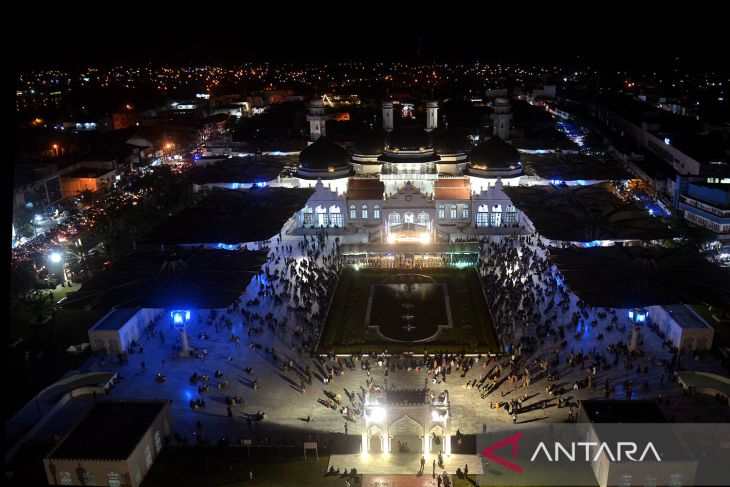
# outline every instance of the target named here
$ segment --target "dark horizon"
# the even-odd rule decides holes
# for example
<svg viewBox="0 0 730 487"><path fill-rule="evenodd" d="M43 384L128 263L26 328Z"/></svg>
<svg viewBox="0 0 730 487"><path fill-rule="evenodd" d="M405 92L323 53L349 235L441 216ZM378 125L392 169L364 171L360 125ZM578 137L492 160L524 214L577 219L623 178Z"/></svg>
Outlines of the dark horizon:
<svg viewBox="0 0 730 487"><path fill-rule="evenodd" d="M117 18L101 22L83 22L78 19L62 22L49 18L38 20L32 42L22 42L15 50L17 71L52 69L76 69L92 66L162 64L174 65L233 64L248 62L294 63L363 62L456 63L524 63L545 66L554 64L605 69L657 71L730 71L729 57L721 55L726 44L721 15L683 13L682 23L698 30L692 33L686 28L666 29L660 11L648 16L616 10L585 15L579 19L564 13L507 15L497 13L454 20L446 19L432 29L433 20L412 20L404 24L394 20L364 22L335 20L299 21L274 19L268 24L265 19L228 24L225 19L209 22L187 18L185 22L165 20L156 28L142 18Z"/></svg>

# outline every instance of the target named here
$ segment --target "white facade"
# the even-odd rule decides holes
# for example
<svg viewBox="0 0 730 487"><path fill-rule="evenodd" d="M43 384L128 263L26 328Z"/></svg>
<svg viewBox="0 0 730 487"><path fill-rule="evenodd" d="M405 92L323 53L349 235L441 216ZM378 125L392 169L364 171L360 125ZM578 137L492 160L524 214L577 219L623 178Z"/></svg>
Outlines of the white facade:
<svg viewBox="0 0 730 487"><path fill-rule="evenodd" d="M648 306L649 318L652 323L656 324L670 342L682 352L706 351L711 349L714 335L714 328L695 312L691 307L684 305L673 305L669 306Z"/></svg>
<svg viewBox="0 0 730 487"><path fill-rule="evenodd" d="M324 104L322 100L317 98L310 101L308 108L307 120L309 123L310 140L313 142L326 135L326 118Z"/></svg>
<svg viewBox="0 0 730 487"><path fill-rule="evenodd" d="M103 316L93 327L88 330L89 342L93 352L101 352L107 354L114 354L126 352L132 341L139 341L143 335L145 326L163 313L162 309L142 308L135 311L127 309L115 309Z"/></svg>
<svg viewBox="0 0 730 487"><path fill-rule="evenodd" d="M509 102L506 98L499 97L495 99L493 106L493 112L491 116L494 124L493 134L505 141L509 141L510 131L510 122L512 118Z"/></svg>
<svg viewBox="0 0 730 487"><path fill-rule="evenodd" d="M426 104L426 130L431 131L437 128L438 122L438 101L428 101Z"/></svg>
<svg viewBox="0 0 730 487"><path fill-rule="evenodd" d="M299 227L304 228L343 228L347 223L347 202L344 191L327 186L327 188L321 181L317 181L315 185L315 192L309 199L306 205L298 214L297 218Z"/></svg>
<svg viewBox="0 0 730 487"><path fill-rule="evenodd" d="M383 129L388 132L392 131L394 126L393 113L393 103L389 101L382 102Z"/></svg>

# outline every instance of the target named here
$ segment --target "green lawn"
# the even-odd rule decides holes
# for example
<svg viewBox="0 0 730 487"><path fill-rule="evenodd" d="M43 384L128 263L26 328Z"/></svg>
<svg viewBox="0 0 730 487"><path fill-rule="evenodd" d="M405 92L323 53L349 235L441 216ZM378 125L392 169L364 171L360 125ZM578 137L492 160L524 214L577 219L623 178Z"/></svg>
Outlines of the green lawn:
<svg viewBox="0 0 730 487"><path fill-rule="evenodd" d="M473 352L498 352L498 343L487 307L478 274L474 268L456 269L437 269L419 270L418 273L433 277L437 282L446 284L450 304L453 328L443 330L434 341L413 345L412 350L409 345L385 341L364 325L371 285L380 283L387 277L404 271L380 269L363 269L345 268L341 273L337 288L333 296L320 343L320 351L324 352L332 348L337 352L344 353L386 348L390 351L399 352L407 351L422 352L424 347L432 350L459 351L465 348Z"/></svg>
<svg viewBox="0 0 730 487"><path fill-rule="evenodd" d="M321 453L317 460L312 452L308 452L308 459L303 461L303 451L301 447L283 448L252 448L250 461L245 447L211 447L167 446L142 483L143 487L173 486L180 487L220 486L273 487L343 487L344 479L334 476L324 476L330 457ZM350 482L355 487L361 484ZM210 464L206 469L206 458Z"/></svg>
<svg viewBox="0 0 730 487"><path fill-rule="evenodd" d="M57 287L52 293L52 298L54 303L58 303L58 301L65 297L69 294L78 291L81 287L81 283L73 283L69 286L65 287Z"/></svg>

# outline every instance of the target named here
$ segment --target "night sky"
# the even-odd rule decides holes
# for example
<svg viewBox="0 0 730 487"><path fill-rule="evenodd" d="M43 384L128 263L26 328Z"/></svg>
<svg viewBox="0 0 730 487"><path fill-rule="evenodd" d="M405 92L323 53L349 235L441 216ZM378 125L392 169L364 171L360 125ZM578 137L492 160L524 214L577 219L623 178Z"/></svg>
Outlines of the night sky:
<svg viewBox="0 0 730 487"><path fill-rule="evenodd" d="M725 17L714 7L687 12L671 11L668 6L640 11L613 2L599 9L586 2L560 10L552 3L514 3L511 9L498 10L491 7L477 11L470 7L446 14L429 12L434 5L424 2L413 12L384 12L369 2L352 10L352 5L341 3L336 7L319 6L311 8L309 16L301 16L282 5L281 10L230 10L223 6L211 12L201 6L197 11L181 3L165 13L119 7L101 20L86 17L90 11L74 14L63 9L32 19L32 34L15 47L16 65L21 70L50 67L73 68L93 65L159 63L174 64L231 63L247 61L296 62L375 61L442 62L532 62L542 64L555 63L603 68L665 70L677 68L684 70L728 69L730 56L722 54L727 46Z"/></svg>

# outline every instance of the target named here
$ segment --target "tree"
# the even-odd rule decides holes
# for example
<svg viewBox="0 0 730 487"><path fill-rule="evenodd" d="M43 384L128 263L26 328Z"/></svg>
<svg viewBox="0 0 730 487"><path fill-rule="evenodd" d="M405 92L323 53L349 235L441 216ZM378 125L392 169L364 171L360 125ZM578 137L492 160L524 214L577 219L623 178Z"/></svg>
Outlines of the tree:
<svg viewBox="0 0 730 487"><path fill-rule="evenodd" d="M671 218L670 226L680 233L680 237L676 239L670 239L663 241L664 246L669 248L688 247L698 250L702 249L703 245L714 238L715 234L708 229L694 224L690 224L680 217L676 217Z"/></svg>
<svg viewBox="0 0 730 487"><path fill-rule="evenodd" d="M14 263L11 270L11 295L12 299L26 299L40 281L32 262L30 260Z"/></svg>

